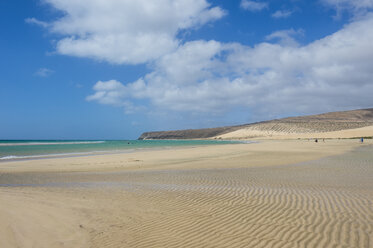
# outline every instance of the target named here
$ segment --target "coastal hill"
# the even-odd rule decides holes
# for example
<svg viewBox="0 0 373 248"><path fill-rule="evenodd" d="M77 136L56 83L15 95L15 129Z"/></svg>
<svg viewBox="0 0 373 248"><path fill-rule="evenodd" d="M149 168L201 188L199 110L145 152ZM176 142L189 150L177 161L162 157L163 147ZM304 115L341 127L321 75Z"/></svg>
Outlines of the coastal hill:
<svg viewBox="0 0 373 248"><path fill-rule="evenodd" d="M138 139L205 139L209 138L216 139L237 139L260 138L311 138L315 137L324 138L347 138L373 136L373 108L369 109L365 109L348 111L324 113L324 114L284 118L236 126L219 127L215 128L197 129L151 132L144 132Z"/></svg>

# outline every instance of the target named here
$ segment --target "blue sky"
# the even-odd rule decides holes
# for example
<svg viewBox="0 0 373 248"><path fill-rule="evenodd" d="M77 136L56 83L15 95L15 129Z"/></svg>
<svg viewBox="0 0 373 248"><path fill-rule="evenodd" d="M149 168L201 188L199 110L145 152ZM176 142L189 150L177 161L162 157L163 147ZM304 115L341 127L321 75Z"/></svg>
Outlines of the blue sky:
<svg viewBox="0 0 373 248"><path fill-rule="evenodd" d="M210 127L239 124L293 115L372 107L373 103L373 47L372 16L373 0L320 0L316 1L296 0L239 1L207 0L140 0L136 1L124 0L16 0L0 2L1 35L0 44L1 57L0 100L0 139L136 139L143 131Z"/></svg>

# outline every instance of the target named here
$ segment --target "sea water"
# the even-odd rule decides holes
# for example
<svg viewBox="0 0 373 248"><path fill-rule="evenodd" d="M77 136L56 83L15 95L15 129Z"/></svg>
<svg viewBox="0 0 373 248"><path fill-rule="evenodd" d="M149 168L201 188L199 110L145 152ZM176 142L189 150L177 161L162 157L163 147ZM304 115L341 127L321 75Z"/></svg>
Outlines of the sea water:
<svg viewBox="0 0 373 248"><path fill-rule="evenodd" d="M27 159L32 159L54 157L63 157L113 153L131 152L135 150L146 149L160 149L172 147L189 146L214 145L236 143L232 141L210 140L0 140L0 162L3 161Z"/></svg>

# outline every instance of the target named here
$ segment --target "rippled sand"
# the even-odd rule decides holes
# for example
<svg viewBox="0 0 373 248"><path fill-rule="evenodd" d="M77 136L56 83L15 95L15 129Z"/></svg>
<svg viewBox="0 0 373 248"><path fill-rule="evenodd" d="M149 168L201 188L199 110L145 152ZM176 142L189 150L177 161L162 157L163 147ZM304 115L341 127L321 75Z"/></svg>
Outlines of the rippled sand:
<svg viewBox="0 0 373 248"><path fill-rule="evenodd" d="M373 146L361 146L344 154L329 156L287 165L242 166L242 153L239 159L227 154L220 159L226 163L231 160L233 164L215 168L211 166L202 166L200 158L195 166L186 166L194 162L182 160L183 166L171 169L169 165L153 170L122 170L65 172L24 172L0 173L0 202L0 234L6 233L8 238L0 242L0 247L33 247L26 242L38 244L34 247L364 247L368 248L373 247ZM28 228L41 223L41 229L33 227L40 232L44 230L50 237L39 236L36 240L31 237ZM4 223L10 222L17 215L21 220L7 227ZM24 204L31 207L20 212L16 204ZM209 164L210 159L206 158L202 162ZM280 152L274 158L283 156ZM22 214L28 219L22 221ZM47 223L41 216L46 215ZM23 228L15 226L18 222ZM49 230L49 225L55 229ZM12 212L12 208L18 212Z"/></svg>

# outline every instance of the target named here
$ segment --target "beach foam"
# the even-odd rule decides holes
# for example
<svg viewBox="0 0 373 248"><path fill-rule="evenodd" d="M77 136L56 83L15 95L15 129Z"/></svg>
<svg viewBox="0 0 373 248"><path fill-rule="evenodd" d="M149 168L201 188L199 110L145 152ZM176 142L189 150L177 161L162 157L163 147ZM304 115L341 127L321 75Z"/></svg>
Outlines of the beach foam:
<svg viewBox="0 0 373 248"><path fill-rule="evenodd" d="M101 144L106 142L104 141L75 141L69 142L71 141L61 142L51 142L47 141L43 142L35 142L29 141L31 142L14 142L0 143L0 146L24 146L49 145L64 145L83 144Z"/></svg>

